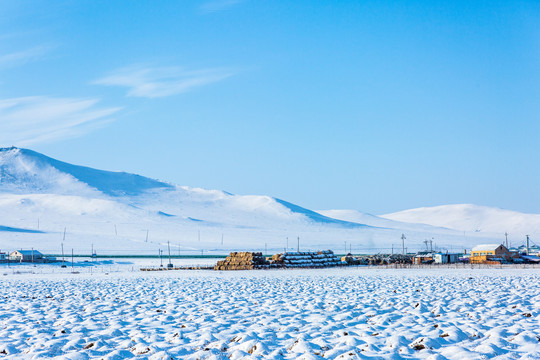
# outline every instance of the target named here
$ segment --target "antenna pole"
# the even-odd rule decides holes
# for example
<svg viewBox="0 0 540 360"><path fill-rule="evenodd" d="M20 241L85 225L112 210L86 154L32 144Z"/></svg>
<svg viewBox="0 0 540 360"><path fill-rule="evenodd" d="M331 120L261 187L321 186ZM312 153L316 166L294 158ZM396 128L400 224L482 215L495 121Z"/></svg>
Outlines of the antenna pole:
<svg viewBox="0 0 540 360"><path fill-rule="evenodd" d="M299 237L297 237L297 252L299 252Z"/></svg>

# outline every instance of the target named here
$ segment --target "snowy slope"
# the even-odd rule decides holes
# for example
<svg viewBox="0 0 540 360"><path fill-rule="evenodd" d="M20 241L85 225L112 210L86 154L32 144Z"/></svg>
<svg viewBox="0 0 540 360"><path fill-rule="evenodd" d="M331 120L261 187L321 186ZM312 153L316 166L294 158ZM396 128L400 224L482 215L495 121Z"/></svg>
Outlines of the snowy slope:
<svg viewBox="0 0 540 360"><path fill-rule="evenodd" d="M387 219L405 222L420 223L449 228L470 233L486 233L497 234L498 238L504 239L504 232L509 233L509 239L516 241L522 240L527 234L538 239L540 238L540 214L528 214L497 208L467 204L457 204L432 207L426 207L407 210L381 216Z"/></svg>
<svg viewBox="0 0 540 360"><path fill-rule="evenodd" d="M204 252L226 253L231 250L260 250L267 248L269 252L282 251L288 244L290 249L295 248L299 236L302 249L311 250L327 248L343 253L345 242L357 252L370 252L389 251L394 244L398 244L402 232L407 232L411 250L422 245L422 239L436 236L443 245L469 247L484 240L480 239L463 238L462 233L432 226L406 224L369 215L349 218L335 212L316 212L270 196L236 195L221 191L179 186L128 173L104 171L68 164L26 149L1 148L0 156L0 249L27 248L34 247L46 252L59 252L61 242L78 253L87 253L92 245L101 252L124 254L155 253L169 242L174 252L197 254Z"/></svg>

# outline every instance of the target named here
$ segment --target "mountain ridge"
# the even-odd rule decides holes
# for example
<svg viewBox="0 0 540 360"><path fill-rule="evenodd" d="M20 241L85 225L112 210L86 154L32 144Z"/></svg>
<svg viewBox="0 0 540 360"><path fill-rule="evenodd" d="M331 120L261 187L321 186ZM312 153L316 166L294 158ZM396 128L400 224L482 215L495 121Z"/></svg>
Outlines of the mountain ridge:
<svg viewBox="0 0 540 360"><path fill-rule="evenodd" d="M301 238L306 249L342 249L344 244L355 245L356 251L367 252L389 251L400 241L401 233L406 232L413 248L421 246L423 239L436 237L450 248L468 246L479 241L488 234L464 238L461 233L450 229L426 225L406 223L367 214L356 218L345 218L334 211L314 211L283 200L264 195L235 195L223 191L176 185L133 174L100 170L62 162L31 150L11 147L0 149L0 211L5 215L0 221L0 232L5 235L0 241L0 248L43 245L45 249L58 248L64 229L68 229L68 238L75 239L73 246L80 248L92 243L105 252L154 252L156 248L172 242L179 251L215 251L243 250L268 248L272 251L292 250L288 245L288 239Z"/></svg>

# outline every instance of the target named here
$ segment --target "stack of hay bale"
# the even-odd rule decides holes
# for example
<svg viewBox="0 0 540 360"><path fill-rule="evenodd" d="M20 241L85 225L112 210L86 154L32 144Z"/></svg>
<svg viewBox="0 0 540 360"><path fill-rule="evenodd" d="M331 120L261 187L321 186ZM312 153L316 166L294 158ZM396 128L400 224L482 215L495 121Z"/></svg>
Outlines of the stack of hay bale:
<svg viewBox="0 0 540 360"><path fill-rule="evenodd" d="M323 267L338 266L343 264L337 256L330 250L324 250L326 251L312 252L287 252L280 254L273 255L270 264L274 266L285 267L292 267L296 268L301 267Z"/></svg>
<svg viewBox="0 0 540 360"><path fill-rule="evenodd" d="M347 265L362 265L363 263L360 258L355 257L350 254L346 254L348 255L342 257L341 260L343 262L347 263Z"/></svg>
<svg viewBox="0 0 540 360"><path fill-rule="evenodd" d="M224 260L217 262L216 266L214 266L214 270L247 270L265 268L269 267L269 263L263 256L262 252L231 252L229 256Z"/></svg>

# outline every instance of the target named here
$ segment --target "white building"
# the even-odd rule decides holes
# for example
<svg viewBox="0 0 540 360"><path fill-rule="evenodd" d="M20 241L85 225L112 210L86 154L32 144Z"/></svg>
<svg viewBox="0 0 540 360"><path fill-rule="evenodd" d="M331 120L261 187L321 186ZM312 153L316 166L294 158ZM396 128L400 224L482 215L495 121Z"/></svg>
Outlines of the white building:
<svg viewBox="0 0 540 360"><path fill-rule="evenodd" d="M43 259L43 254L36 250L16 250L12 252L11 252L9 256L9 259L13 261L23 261L27 262L38 261L36 260L42 261Z"/></svg>

